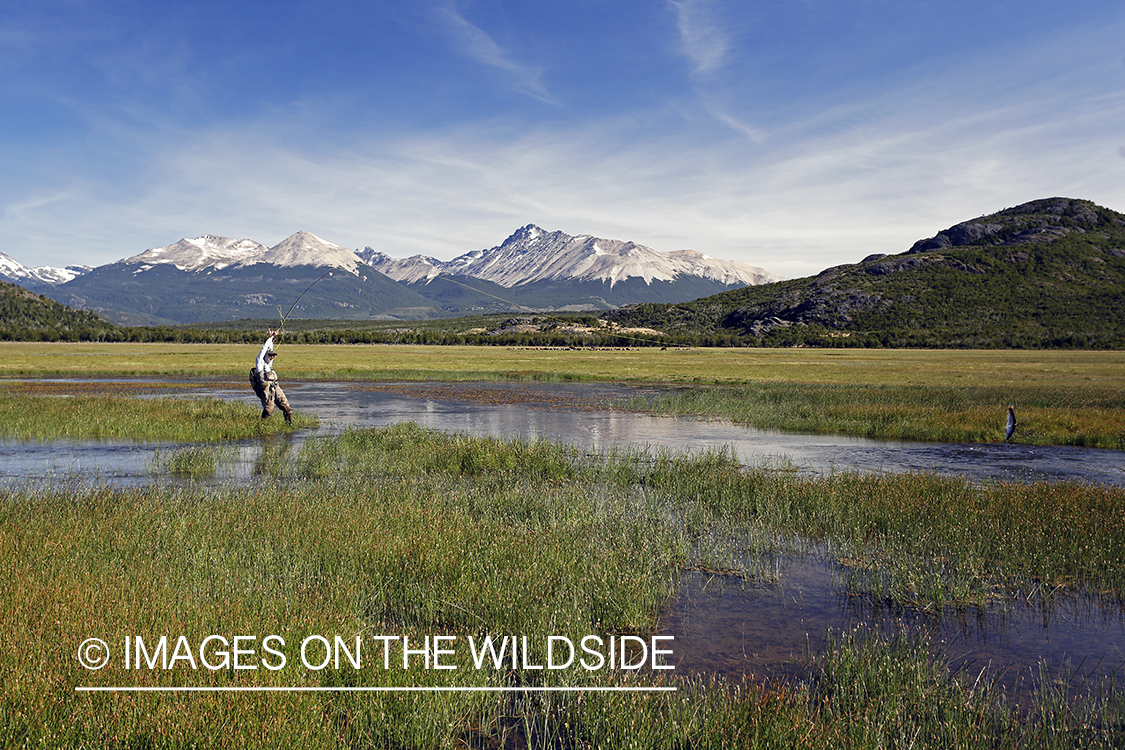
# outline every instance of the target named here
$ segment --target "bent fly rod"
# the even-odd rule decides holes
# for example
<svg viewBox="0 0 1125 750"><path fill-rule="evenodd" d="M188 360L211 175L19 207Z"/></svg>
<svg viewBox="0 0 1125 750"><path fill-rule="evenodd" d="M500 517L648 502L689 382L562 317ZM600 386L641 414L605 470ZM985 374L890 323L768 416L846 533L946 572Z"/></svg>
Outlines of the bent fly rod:
<svg viewBox="0 0 1125 750"><path fill-rule="evenodd" d="M288 311L281 317L281 322L276 335L280 337L284 329L285 323L288 317L296 306L309 290L325 277L332 275L333 271L329 270L315 280L300 294L290 307ZM280 314L281 310L279 305L278 311Z"/></svg>

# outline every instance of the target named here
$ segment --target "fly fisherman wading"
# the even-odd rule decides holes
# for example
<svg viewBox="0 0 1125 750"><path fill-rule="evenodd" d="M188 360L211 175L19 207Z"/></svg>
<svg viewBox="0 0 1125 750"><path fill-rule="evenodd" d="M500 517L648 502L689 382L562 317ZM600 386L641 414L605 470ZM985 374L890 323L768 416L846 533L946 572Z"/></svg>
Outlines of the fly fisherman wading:
<svg viewBox="0 0 1125 750"><path fill-rule="evenodd" d="M292 410L283 391L277 381L277 376L272 367L272 362L277 353L273 350L274 338L279 332L269 328L267 339L257 357L255 366L250 373L250 382L256 394L261 401L263 409L261 417L267 420L272 414L276 404L283 412L286 423L292 424Z"/></svg>

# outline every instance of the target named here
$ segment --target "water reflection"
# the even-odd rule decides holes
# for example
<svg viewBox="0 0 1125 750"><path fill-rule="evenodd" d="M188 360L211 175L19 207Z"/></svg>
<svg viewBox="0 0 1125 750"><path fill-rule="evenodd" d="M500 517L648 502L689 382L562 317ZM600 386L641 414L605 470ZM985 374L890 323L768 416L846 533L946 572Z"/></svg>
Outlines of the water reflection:
<svg viewBox="0 0 1125 750"><path fill-rule="evenodd" d="M299 453L300 445L311 435L330 435L351 427L379 427L408 421L450 432L536 440L558 440L594 450L625 446L688 450L729 447L746 464L780 463L799 471L933 472L979 480L1072 480L1125 486L1125 452L1012 444L951 445L870 440L838 436L783 434L717 422L633 414L604 408L614 400L653 393L653 388L600 384L408 384L286 383L286 389L295 408L318 415L322 427L237 443L229 472L216 481L248 481L275 473ZM1093 598L1061 597L1047 607L1012 601L997 607L944 610L939 616L901 609L843 593L835 563L818 556L776 558L777 583L751 584L696 572L687 572L681 592L663 614L664 634L676 635L675 656L679 670L773 678L803 675L809 656L821 648L829 632L841 633L858 628L889 632L926 632L956 668L974 672L986 667L1015 685L1045 658L1058 669L1069 659L1076 679L1096 683L1104 675L1118 675L1125 663L1125 622L1120 605ZM153 474L157 456L183 446L102 442L31 443L6 441L0 451L0 477L7 483L145 484L168 479ZM253 393L241 385L198 384L180 392L256 403Z"/></svg>
<svg viewBox="0 0 1125 750"><path fill-rule="evenodd" d="M693 571L686 572L679 593L662 614L662 635L674 635L677 672L746 676L760 681L806 677L810 661L824 646L829 636L858 631L893 638L925 638L932 649L946 659L952 670L976 677L982 672L1017 698L1026 698L1040 679L1041 662L1052 679L1065 682L1071 690L1085 691L1120 683L1125 665L1125 604L1094 597L1066 596L1047 603L1006 602L987 607L971 606L925 612L866 597L845 595L835 581L836 564L819 556L786 556L778 559L779 582L757 583Z"/></svg>
<svg viewBox="0 0 1125 750"><path fill-rule="evenodd" d="M596 451L619 445L682 450L729 448L747 465L780 464L803 472L822 473L844 470L867 472L928 472L967 477L973 480L1051 481L1070 480L1125 486L1125 451L1011 444L948 444L883 441L834 435L805 435L753 429L723 422L645 415L600 408L615 400L654 393L654 388L596 383L529 384L494 383L429 384L286 383L296 409L316 414L323 424L318 430L297 432L292 438L291 450L312 434L332 434L348 427L377 427L408 421L450 432L539 440L558 440ZM74 474L123 484L152 481L147 468L154 454L176 446L104 442L74 442L43 445L6 441L0 451L0 478L20 480ZM200 383L177 392L257 403L244 384ZM242 443L238 454L250 464L234 471L236 476L253 476L259 459L268 463L273 446L255 441Z"/></svg>
<svg viewBox="0 0 1125 750"><path fill-rule="evenodd" d="M260 441L260 447L254 460L252 472L254 476L275 476L282 473L293 452L294 438L294 433L290 432L281 433L263 436Z"/></svg>

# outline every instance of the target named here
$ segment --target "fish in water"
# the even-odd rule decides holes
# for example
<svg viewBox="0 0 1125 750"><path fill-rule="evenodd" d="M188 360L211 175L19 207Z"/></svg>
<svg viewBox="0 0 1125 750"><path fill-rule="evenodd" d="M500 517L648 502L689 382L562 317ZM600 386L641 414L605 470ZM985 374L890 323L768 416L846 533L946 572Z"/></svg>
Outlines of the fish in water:
<svg viewBox="0 0 1125 750"><path fill-rule="evenodd" d="M1015 416L1013 407L1009 405L1008 410L1005 437L1005 441L1010 440L1014 434L1017 423L1017 420Z"/></svg>

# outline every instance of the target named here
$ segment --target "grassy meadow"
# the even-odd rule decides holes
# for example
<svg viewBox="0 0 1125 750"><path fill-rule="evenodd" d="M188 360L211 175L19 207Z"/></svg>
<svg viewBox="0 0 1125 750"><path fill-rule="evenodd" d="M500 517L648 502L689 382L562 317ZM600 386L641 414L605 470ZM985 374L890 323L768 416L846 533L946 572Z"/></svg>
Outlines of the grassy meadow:
<svg viewBox="0 0 1125 750"><path fill-rule="evenodd" d="M765 470L747 471L723 452L686 455L626 451L593 456L561 445L451 436L407 424L310 440L293 460L274 464L272 479L255 485L156 484L148 489L9 489L0 491L0 540L7 560L0 589L0 718L0 744L6 747L280 747L297 748L710 747L1115 747L1125 718L1125 693L1115 688L1080 700L1045 674L1033 705L1021 705L987 676L951 672L923 638L836 634L810 658L806 680L773 685L647 668L635 670L573 665L549 670L548 640L650 634L685 568L717 570L753 582L761 553L826 541L846 561L865 554L865 570L883 574L848 582L851 595L896 599L912 606L953 606L985 596L1040 597L1044 579L1080 590L1122 592L1121 492L1077 486L982 490L958 481L916 477L841 477L824 482ZM521 660L478 663L467 643L489 637L526 636L529 651ZM235 693L79 692L76 687L319 688L318 692ZM75 652L91 636L110 644L110 663L95 672L82 668ZM452 688L497 687L506 691L348 692L348 688ZM447 652L426 669L425 638L446 637ZM124 664L125 638L146 638L146 651ZM337 637L350 650L339 663L325 663ZM665 692L600 692L609 687L676 688ZM1044 534L1041 513L1054 504L1050 527L1066 534ZM417 651L403 666L403 638ZM168 635L162 662L154 644ZM299 656L311 638L309 661Z"/></svg>
<svg viewBox="0 0 1125 750"><path fill-rule="evenodd" d="M719 384L804 383L847 385L904 385L973 387L1068 386L1076 388L1121 388L1125 351L927 350L734 349L650 348L604 350L402 345L287 345L282 337L275 366L283 379L371 380L479 380L498 379L597 380ZM257 347L231 345L105 344L0 342L0 377L188 376L245 378L257 354Z"/></svg>
<svg viewBox="0 0 1125 750"><path fill-rule="evenodd" d="M838 568L841 595L926 612L970 613L976 605L1020 602L1048 608L1061 595L1125 602L1125 490L1070 483L986 484L922 475L813 477L741 465L729 454L620 450L594 455L564 445L447 435L410 424L309 438L290 455L280 414L263 424L253 406L175 398L175 383L155 382L156 398L135 398L108 385L93 394L42 377L204 377L245 381L256 347L0 343L0 430L17 439L118 436L199 443L159 455L150 487L3 486L0 493L0 747L163 748L633 748L1033 748L1120 747L1125 725L1125 687L1118 681L1079 696L1057 673L1040 673L1033 700L1018 699L989 674L955 673L925 636L836 632L810 654L802 680L772 684L652 668L676 663L654 657L638 670L607 667L608 639L631 638L627 661L656 627L685 570L706 571L736 585L772 582L762 556L776 553L829 555ZM1018 407L1021 440L1109 445L1121 422L1121 353L762 350L518 350L460 347L282 346L276 365L282 379L368 380L592 379L679 384L682 391L631 407L697 414L772 426L902 437L911 429L940 440L954 424L972 439L996 440L1008 402ZM231 457L229 440L260 435L268 457L254 483L207 483ZM549 646L590 637L603 664L552 669ZM528 647L522 659L479 660L468 643L509 637ZM89 637L105 640L111 658L100 670L85 669L77 659ZM153 688L214 687L248 692L85 692L75 688L124 686ZM147 422L207 424L161 428L168 434L152 437ZM449 651L439 656L420 645L440 640ZM339 662L319 663L342 645Z"/></svg>

